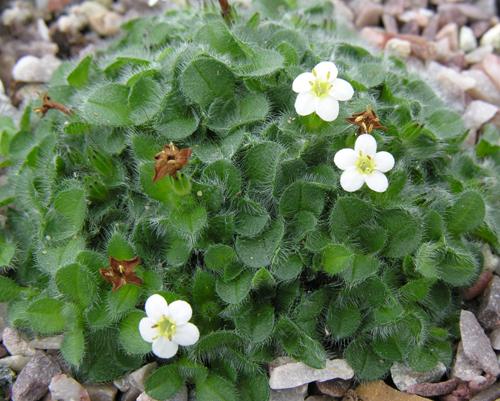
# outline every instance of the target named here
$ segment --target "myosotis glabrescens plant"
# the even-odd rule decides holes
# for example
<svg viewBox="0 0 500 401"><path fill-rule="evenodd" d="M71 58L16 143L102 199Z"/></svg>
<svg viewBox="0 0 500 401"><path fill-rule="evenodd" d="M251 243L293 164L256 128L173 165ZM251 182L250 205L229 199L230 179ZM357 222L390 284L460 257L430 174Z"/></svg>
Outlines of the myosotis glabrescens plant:
<svg viewBox="0 0 500 401"><path fill-rule="evenodd" d="M331 6L322 4L295 11L287 2L260 1L258 12L234 10L223 19L216 8L187 10L127 22L124 36L99 56L63 64L53 78L38 114L26 107L18 128L2 119L0 149L9 180L1 189L0 203L6 206L7 222L1 233L0 261L7 274L0 279L0 300L9 302L9 323L35 334L63 333L62 355L81 379L106 382L138 367L155 354L171 358L148 379L147 392L156 399L167 399L185 383L194 385L198 401L240 400L264 401L269 397L265 365L277 356L288 355L319 369L328 357L346 357L360 379L383 378L394 361L403 361L418 370L429 370L439 361L450 364L462 289L477 278L482 261L481 248L486 245L498 252L497 172L498 150L491 140L499 134L490 127L475 152L462 145L467 133L459 115L449 110L425 83L407 72L399 60L377 57L357 45L352 33L331 19ZM330 69L323 78L314 67L325 60Z"/></svg>

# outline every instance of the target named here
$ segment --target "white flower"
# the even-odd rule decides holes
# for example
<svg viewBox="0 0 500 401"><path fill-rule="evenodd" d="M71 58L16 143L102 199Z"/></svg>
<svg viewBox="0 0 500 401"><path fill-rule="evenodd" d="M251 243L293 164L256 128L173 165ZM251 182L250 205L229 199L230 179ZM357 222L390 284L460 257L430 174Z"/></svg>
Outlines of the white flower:
<svg viewBox="0 0 500 401"><path fill-rule="evenodd" d="M200 336L198 328L193 324L188 322L192 316L192 309L188 302L180 300L175 301L168 305L166 301L160 294L154 294L147 299L145 306L147 317L141 319L139 326L139 330L142 337L147 342L152 343L152 352L161 358L171 358L178 352L178 346L187 346L195 344L198 340Z"/></svg>
<svg viewBox="0 0 500 401"><path fill-rule="evenodd" d="M325 121L332 121L336 119L339 113L339 105L338 101L346 101L352 98L354 91L350 83L342 79L337 78L338 71L334 63L330 62L321 62L314 67L311 72L306 72L297 76L293 83L292 90L298 94L295 104L296 111L299 115L304 116L311 114L315 112L319 117Z"/></svg>
<svg viewBox="0 0 500 401"><path fill-rule="evenodd" d="M393 168L395 163L394 157L389 153L384 151L380 152L376 152L377 148L377 143L373 136L367 134L363 134L358 137L355 143L354 149L346 148L339 151L335 154L334 161L337 167L344 171L341 176L340 183L343 189L348 192L353 192L359 190L365 182L369 188L377 192L384 192L388 187L388 182L387 178L383 173L387 172Z"/></svg>

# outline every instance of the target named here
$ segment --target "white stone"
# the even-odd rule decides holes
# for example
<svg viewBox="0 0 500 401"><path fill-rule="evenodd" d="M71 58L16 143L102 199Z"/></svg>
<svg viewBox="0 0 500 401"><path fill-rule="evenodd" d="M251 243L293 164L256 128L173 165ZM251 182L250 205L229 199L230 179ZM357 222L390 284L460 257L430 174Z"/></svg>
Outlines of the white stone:
<svg viewBox="0 0 500 401"><path fill-rule="evenodd" d="M490 45L486 45L488 46L481 46L477 48L469 53L465 55L465 60L467 64L474 64L479 63L487 56L492 53L493 53L494 48Z"/></svg>
<svg viewBox="0 0 500 401"><path fill-rule="evenodd" d="M481 70L477 69L471 69L462 71L461 75L465 78L472 78L475 82L472 88L468 89L467 91L473 98L480 99L493 104L500 106L500 91L497 90L496 86L486 73Z"/></svg>
<svg viewBox="0 0 500 401"><path fill-rule="evenodd" d="M477 130L483 125L494 117L498 110L498 107L486 102L479 100L475 100L470 103L467 108L463 116L464 123L467 128Z"/></svg>
<svg viewBox="0 0 500 401"><path fill-rule="evenodd" d="M59 350L61 347L64 339L64 335L55 335L57 336L45 337L38 337L34 339L30 342L30 346L36 349L53 350Z"/></svg>
<svg viewBox="0 0 500 401"><path fill-rule="evenodd" d="M20 25L25 23L31 19L33 15L32 9L26 3L16 2L13 8L6 9L2 14L2 21L3 25L7 26Z"/></svg>
<svg viewBox="0 0 500 401"><path fill-rule="evenodd" d="M81 14L75 14L71 14L62 16L57 20L56 24L59 31L66 33L75 35L82 30L88 25L88 19L85 15Z"/></svg>
<svg viewBox="0 0 500 401"><path fill-rule="evenodd" d="M38 19L37 20L37 30L40 37L45 41L49 41L51 40L49 30L44 20L40 18Z"/></svg>
<svg viewBox="0 0 500 401"><path fill-rule="evenodd" d="M0 366L4 366L9 368L16 372L20 372L26 365L31 359L31 356L15 355L11 356L8 356L0 359Z"/></svg>
<svg viewBox="0 0 500 401"><path fill-rule="evenodd" d="M459 43L460 49L467 53L477 48L477 40L472 29L470 27L466 26L462 26L460 30L459 39Z"/></svg>
<svg viewBox="0 0 500 401"><path fill-rule="evenodd" d="M339 359L331 360L327 360L325 368L321 369L314 369L301 362L297 362L288 360L279 359L279 363L274 366L271 362L269 385L270 384L271 389L277 390L293 388L312 382L319 381L325 381L339 378L346 380L351 379L354 375L354 371L345 360Z"/></svg>
<svg viewBox="0 0 500 401"><path fill-rule="evenodd" d="M481 45L484 46L490 45L494 48L496 49L500 49L500 23L497 23L496 25L491 28L486 32L485 32L480 41Z"/></svg>
<svg viewBox="0 0 500 401"><path fill-rule="evenodd" d="M304 399L307 395L308 385L304 383L304 385L294 388L285 389L281 390L271 390L271 394L270 401L304 401Z"/></svg>
<svg viewBox="0 0 500 401"><path fill-rule="evenodd" d="M12 73L14 80L21 82L48 82L50 79L53 73L60 65L61 61L52 55L47 55L41 58L30 55L20 58L13 68Z"/></svg>
<svg viewBox="0 0 500 401"><path fill-rule="evenodd" d="M91 401L88 393L86 389L79 383L71 377L65 374L58 374L52 378L49 385L49 389L51 396L53 400L64 401Z"/></svg>
<svg viewBox="0 0 500 401"><path fill-rule="evenodd" d="M187 387L183 386L179 392L174 396L173 397L166 400L161 400L164 401L188 401L188 394ZM136 401L156 401L156 400L149 396L144 392L137 397Z"/></svg>
<svg viewBox="0 0 500 401"><path fill-rule="evenodd" d="M20 332L15 329L10 327L6 327L3 332L3 344L5 348L6 348L10 355L18 355L33 356L35 353L35 349L29 345L28 341L24 339Z"/></svg>
<svg viewBox="0 0 500 401"><path fill-rule="evenodd" d="M409 10L404 12L400 15L398 17L399 20L406 23L412 21L416 21L420 27L424 27L428 25L430 18L434 15L433 11L426 8L421 8L414 10Z"/></svg>
<svg viewBox="0 0 500 401"><path fill-rule="evenodd" d="M500 327L497 327L490 333L489 338L493 349L498 350L496 351L500 350Z"/></svg>
<svg viewBox="0 0 500 401"><path fill-rule="evenodd" d="M411 43L405 40L397 38L392 38L385 44L385 49L387 53L401 58L406 58L410 56L411 52Z"/></svg>
<svg viewBox="0 0 500 401"><path fill-rule="evenodd" d="M428 372L417 372L405 365L401 363L394 363L391 368L391 376L397 388L402 391L406 391L411 386L419 383L430 382L436 382L444 375L447 369L445 365L440 361L435 368Z"/></svg>
<svg viewBox="0 0 500 401"><path fill-rule="evenodd" d="M78 6L72 7L71 12L77 16L80 15L86 17L92 29L100 35L105 36L111 36L117 34L123 21L122 17L118 14L112 11L107 10L103 5L93 1L86 1Z"/></svg>

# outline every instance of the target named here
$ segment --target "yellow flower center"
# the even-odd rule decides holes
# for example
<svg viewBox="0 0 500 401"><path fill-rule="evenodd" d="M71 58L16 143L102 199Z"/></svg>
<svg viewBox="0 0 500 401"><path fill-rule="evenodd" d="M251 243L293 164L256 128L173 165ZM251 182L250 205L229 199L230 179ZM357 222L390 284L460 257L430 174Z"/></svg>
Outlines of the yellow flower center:
<svg viewBox="0 0 500 401"><path fill-rule="evenodd" d="M375 162L373 158L371 156L360 151L359 154L358 158L356 161L355 165L358 171L363 174L372 174L375 169Z"/></svg>
<svg viewBox="0 0 500 401"><path fill-rule="evenodd" d="M176 326L175 322L174 322L166 316L162 316L162 317L153 327L158 329L158 335L166 338L170 341L174 335L175 335L177 326Z"/></svg>
<svg viewBox="0 0 500 401"><path fill-rule="evenodd" d="M118 267L120 273L123 274L124 274L125 270L124 266L121 264L119 264Z"/></svg>
<svg viewBox="0 0 500 401"><path fill-rule="evenodd" d="M317 79L315 80L310 82L312 92L316 95L314 96L320 97L320 98L328 95L332 87L332 85L329 81L319 80L321 79Z"/></svg>

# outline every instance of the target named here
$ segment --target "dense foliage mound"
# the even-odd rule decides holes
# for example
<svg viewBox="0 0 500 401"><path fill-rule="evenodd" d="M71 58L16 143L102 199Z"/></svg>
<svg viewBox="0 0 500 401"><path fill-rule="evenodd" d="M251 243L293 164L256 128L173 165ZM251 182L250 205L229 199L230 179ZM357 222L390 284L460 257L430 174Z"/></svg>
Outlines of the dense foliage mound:
<svg viewBox="0 0 500 401"><path fill-rule="evenodd" d="M417 370L430 370L439 360L450 365L461 289L477 279L482 262L481 248L486 243L498 252L498 206L492 203L498 191L494 160L478 157L463 145L467 133L459 115L449 110L425 83L408 73L401 61L376 56L353 43L352 34L331 18L331 6L322 4L301 11L289 9L285 2L262 1L258 13L237 11L225 21L216 9L195 9L131 21L125 25L125 35L100 56L62 65L53 78L45 104L35 113L28 106L17 129L3 119L1 151L8 169L8 183L1 188L1 204L7 205L7 223L1 234L0 262L9 277L0 277L0 300L9 302L10 324L38 334L64 333L63 356L83 380L108 381L142 365L151 355L151 345L141 338L138 328L146 298L156 292L170 301L181 299L190 302L201 338L194 346L183 348L151 377L147 390L160 400L176 392L185 381L196 385L197 400L267 400L268 390L265 364L279 355L289 355L319 369L328 357L346 357L360 379L383 378L394 361L404 361ZM392 153L397 164L387 175L390 185L383 194L365 188L347 194L339 184L340 171L332 161L337 150L353 146L358 132L346 119L370 106L387 130L373 130L380 149ZM295 113L292 81L324 59L336 62L340 77L352 83L355 97L341 104L339 117L333 122L322 121L314 114L302 118ZM108 269L111 256L116 269L130 269L130 283L115 283L115 292L99 269ZM155 167L161 158L178 163L160 172ZM481 156L498 151L492 144L482 141Z"/></svg>

